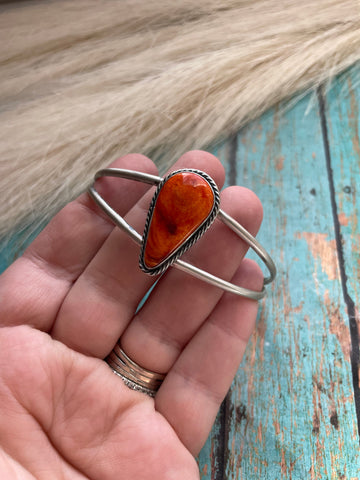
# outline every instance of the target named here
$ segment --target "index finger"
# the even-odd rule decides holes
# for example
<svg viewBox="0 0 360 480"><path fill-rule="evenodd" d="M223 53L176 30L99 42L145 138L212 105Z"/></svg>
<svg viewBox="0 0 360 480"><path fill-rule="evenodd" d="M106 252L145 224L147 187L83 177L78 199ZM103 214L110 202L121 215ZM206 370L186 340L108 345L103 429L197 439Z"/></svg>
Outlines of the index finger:
<svg viewBox="0 0 360 480"><path fill-rule="evenodd" d="M0 326L11 325L28 324L44 331L49 331L60 307L70 288L89 263L113 229L113 224L94 203L87 194L83 194L60 211L27 249L22 256L11 265L0 277ZM97 189L121 215L125 215L151 186L140 182L129 182L117 179L114 183L110 178L98 183ZM158 170L151 160L141 154L129 154L115 161L112 167L133 169L156 175Z"/></svg>

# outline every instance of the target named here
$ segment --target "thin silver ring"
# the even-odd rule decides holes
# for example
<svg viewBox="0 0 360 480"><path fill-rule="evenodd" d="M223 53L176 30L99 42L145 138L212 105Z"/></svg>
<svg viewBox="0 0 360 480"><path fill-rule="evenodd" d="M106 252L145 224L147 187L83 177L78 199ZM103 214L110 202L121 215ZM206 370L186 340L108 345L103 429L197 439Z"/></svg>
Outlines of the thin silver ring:
<svg viewBox="0 0 360 480"><path fill-rule="evenodd" d="M266 295L265 285L273 281L276 275L276 266L269 254L253 236L239 223L229 215L219 208L216 217L224 223L253 249L263 262L269 271L269 275L264 278L264 285L261 291L256 291L241 287L213 275L178 258L170 265L197 278L231 293L254 300L260 300ZM93 183L88 187L88 192L92 198L103 211L107 214L114 224L130 236L134 242L141 246L143 245L143 237L116 212L101 196L95 188L95 183L99 178L107 176L122 178L143 182L152 185L160 185L165 179L161 177L141 172L124 169L107 168L98 171L95 175ZM183 169L182 172L197 172L210 178L206 173L191 169Z"/></svg>

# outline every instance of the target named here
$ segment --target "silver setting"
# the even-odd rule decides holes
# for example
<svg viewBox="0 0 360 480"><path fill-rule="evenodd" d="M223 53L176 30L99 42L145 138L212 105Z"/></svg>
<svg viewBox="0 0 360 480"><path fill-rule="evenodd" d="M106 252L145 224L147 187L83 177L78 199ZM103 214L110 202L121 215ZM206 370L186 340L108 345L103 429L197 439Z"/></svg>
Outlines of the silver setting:
<svg viewBox="0 0 360 480"><path fill-rule="evenodd" d="M276 267L271 257L261 245L245 228L229 215L220 209L218 211L217 218L225 223L236 235L247 243L257 254L264 263L269 271L269 275L264 278L264 285L262 291L255 291L238 286L213 275L178 258L174 261L173 266L201 280L231 293L254 300L261 300L266 294L265 286L273 281L276 275ZM143 243L143 237L126 222L123 217L116 212L101 196L95 189L95 183L97 179L106 176L125 178L131 180L139 181L153 185L159 185L164 179L160 177L140 172L124 169L107 168L97 172L93 182L88 189L88 193L98 205L109 217L114 223L117 226L130 236L136 243L142 247Z"/></svg>
<svg viewBox="0 0 360 480"><path fill-rule="evenodd" d="M158 185L157 189L150 204L148 214L145 225L142 240L142 244L139 261L140 268L146 273L153 275L157 275L162 273L190 248L202 236L215 220L219 211L220 205L220 195L217 185L211 177L202 171L195 169L179 169L164 177ZM211 212L199 227L170 255L162 262L155 267L149 268L144 261L144 255L151 221L158 197L164 185L170 178L179 173L183 173L184 172L195 173L204 179L208 183L212 190L214 195L214 200Z"/></svg>

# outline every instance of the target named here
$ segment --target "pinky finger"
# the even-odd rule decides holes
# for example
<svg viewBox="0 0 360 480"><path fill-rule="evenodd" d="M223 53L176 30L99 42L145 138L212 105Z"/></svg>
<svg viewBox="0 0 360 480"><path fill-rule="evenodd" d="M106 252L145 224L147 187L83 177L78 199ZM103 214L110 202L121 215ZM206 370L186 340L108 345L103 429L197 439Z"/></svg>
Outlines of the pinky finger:
<svg viewBox="0 0 360 480"><path fill-rule="evenodd" d="M188 344L168 374L161 388L156 396L156 408L170 423L185 446L190 450L193 455L197 455L208 437L220 406L232 382L242 358L248 341L255 327L258 305L256 301L225 293L207 320ZM261 290L263 277L259 267L253 262L249 260L244 260L232 281L237 284L256 290Z"/></svg>

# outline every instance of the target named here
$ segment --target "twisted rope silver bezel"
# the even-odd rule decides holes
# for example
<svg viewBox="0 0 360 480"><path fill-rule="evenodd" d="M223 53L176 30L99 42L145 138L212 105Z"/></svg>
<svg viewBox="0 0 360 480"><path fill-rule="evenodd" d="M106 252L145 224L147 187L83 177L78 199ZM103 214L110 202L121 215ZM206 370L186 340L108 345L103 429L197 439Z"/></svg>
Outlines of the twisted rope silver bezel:
<svg viewBox="0 0 360 480"><path fill-rule="evenodd" d="M162 273L166 270L194 244L202 237L217 217L220 207L220 194L217 186L213 179L208 175L206 173L196 169L179 169L166 176L159 184L150 204L145 224L139 260L139 266L144 272L150 275L158 275ZM168 180L179 173L189 173L187 172L197 174L207 182L211 188L214 196L213 205L210 213L207 217L195 231L173 252L165 259L155 267L151 268L145 264L144 257L149 230L154 211L158 197L163 187Z"/></svg>

